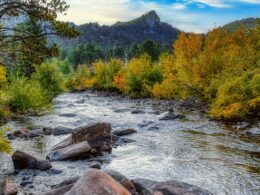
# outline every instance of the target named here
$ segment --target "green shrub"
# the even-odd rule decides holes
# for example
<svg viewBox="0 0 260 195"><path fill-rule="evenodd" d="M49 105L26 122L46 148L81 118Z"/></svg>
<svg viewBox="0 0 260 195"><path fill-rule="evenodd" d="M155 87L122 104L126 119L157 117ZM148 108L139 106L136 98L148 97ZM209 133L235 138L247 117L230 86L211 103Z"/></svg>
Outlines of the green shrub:
<svg viewBox="0 0 260 195"><path fill-rule="evenodd" d="M98 89L110 90L114 90L116 87L114 81L114 77L121 69L123 62L120 60L111 59L108 63L105 63L101 61L96 62L93 66L95 71L95 82L96 80L95 87Z"/></svg>
<svg viewBox="0 0 260 195"><path fill-rule="evenodd" d="M61 72L56 63L52 62L53 63L44 63L37 67L36 72L34 73L32 78L40 83L41 87L47 92L50 99L51 99L56 96L60 93L64 91L65 91L65 78L63 74Z"/></svg>
<svg viewBox="0 0 260 195"><path fill-rule="evenodd" d="M12 149L12 148L10 144L8 143L4 137L4 131L2 130L0 130L0 154L1 152L10 153Z"/></svg>
<svg viewBox="0 0 260 195"><path fill-rule="evenodd" d="M11 79L11 82L8 91L9 100L8 100L11 110L24 113L30 111L36 111L40 110L45 107L48 103L48 97L46 92L45 91L38 82L34 80L30 80L24 77L15 77Z"/></svg>

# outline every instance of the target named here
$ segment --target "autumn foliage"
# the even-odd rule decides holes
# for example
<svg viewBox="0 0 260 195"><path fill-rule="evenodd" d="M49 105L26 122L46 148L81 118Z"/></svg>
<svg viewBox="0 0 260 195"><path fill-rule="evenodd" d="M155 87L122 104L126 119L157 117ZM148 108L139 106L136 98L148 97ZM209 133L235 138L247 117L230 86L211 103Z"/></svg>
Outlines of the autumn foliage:
<svg viewBox="0 0 260 195"><path fill-rule="evenodd" d="M214 117L220 119L240 119L249 116L259 114L260 98L260 26L254 29L246 30L242 27L233 32L227 30L222 28L216 28L204 35L192 33L188 34L181 33L178 39L173 46L172 53L162 53L158 62L153 62L148 54L144 54L138 57L133 58L127 63L117 60L113 60L107 63L100 61L96 62L92 67L80 66L79 67L74 77L75 84L75 89L79 89L92 88L110 90L116 90L131 97L152 97L160 99L186 99L191 97L195 97L202 101L208 102L210 106L210 114Z"/></svg>

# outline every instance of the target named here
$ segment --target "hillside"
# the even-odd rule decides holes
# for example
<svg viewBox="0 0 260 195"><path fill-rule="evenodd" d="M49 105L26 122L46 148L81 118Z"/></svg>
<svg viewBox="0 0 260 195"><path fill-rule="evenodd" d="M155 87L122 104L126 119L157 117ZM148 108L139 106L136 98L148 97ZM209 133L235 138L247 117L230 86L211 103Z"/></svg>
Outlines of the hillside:
<svg viewBox="0 0 260 195"><path fill-rule="evenodd" d="M254 28L258 25L260 24L260 18L245 18L247 19L238 20L227 24L223 26L223 28L227 28L230 32L233 32L242 26L246 29L250 29Z"/></svg>
<svg viewBox="0 0 260 195"><path fill-rule="evenodd" d="M107 46L109 47L114 46L128 46L134 43L140 43L146 40L151 40L163 44L168 43L176 39L180 31L179 29L175 28L168 24L161 21L159 17L155 11L151 11L136 19L126 22L118 22L115 24L110 26L108 25L102 25L102 26L97 23L89 23L81 25L75 27L81 32L81 36L73 39L60 41L57 42L62 43L62 46L74 46L78 44L91 43L102 47Z"/></svg>

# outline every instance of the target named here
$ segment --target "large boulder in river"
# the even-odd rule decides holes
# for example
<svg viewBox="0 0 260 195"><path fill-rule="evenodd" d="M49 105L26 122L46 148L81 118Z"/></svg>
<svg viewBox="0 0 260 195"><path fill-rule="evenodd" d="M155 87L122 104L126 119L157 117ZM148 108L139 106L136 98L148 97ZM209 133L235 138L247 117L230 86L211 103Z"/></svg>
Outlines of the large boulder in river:
<svg viewBox="0 0 260 195"><path fill-rule="evenodd" d="M18 190L17 186L13 181L9 180L5 180L5 181L0 183L0 194L3 195L14 195L18 194Z"/></svg>
<svg viewBox="0 0 260 195"><path fill-rule="evenodd" d="M117 195L130 195L132 194L128 191L120 184L107 174L103 171L96 169L88 169L85 173L76 183L69 192L66 193L66 195Z"/></svg>
<svg viewBox="0 0 260 195"><path fill-rule="evenodd" d="M134 129L125 129L121 130L116 130L112 132L113 135L120 136L129 135L135 133L136 133L138 132Z"/></svg>
<svg viewBox="0 0 260 195"><path fill-rule="evenodd" d="M81 143L71 145L64 148L59 149L51 152L51 153L47 155L47 159L51 161L57 161L68 160L83 159L89 157L91 154L91 148L88 142L86 141L82 142L79 142Z"/></svg>
<svg viewBox="0 0 260 195"><path fill-rule="evenodd" d="M36 158L24 152L17 150L13 153L12 158L15 169L37 169L43 171L45 171L51 168L52 167L49 161L43 160L39 160Z"/></svg>
<svg viewBox="0 0 260 195"><path fill-rule="evenodd" d="M0 177L4 175L11 175L13 174L15 170L14 169L14 163L13 165L12 157L11 156L4 153L0 153Z"/></svg>
<svg viewBox="0 0 260 195"><path fill-rule="evenodd" d="M72 133L70 137L67 138L52 148L52 152L46 158L52 161L67 160L73 159L71 160L86 158L99 155L103 152L110 152L112 148L112 139L111 128L110 124L104 123L97 123L97 124L86 126L76 128Z"/></svg>
<svg viewBox="0 0 260 195"><path fill-rule="evenodd" d="M145 179L136 179L132 180L136 188L137 192L141 195L151 195L158 194L177 195L212 195L212 193L208 191L202 189L196 186L182 182L173 180L164 182L158 182Z"/></svg>
<svg viewBox="0 0 260 195"><path fill-rule="evenodd" d="M112 138L111 129L111 125L107 123L97 123L97 124L86 126L79 127L74 130L71 137L72 139L72 143L74 144L79 143L84 141L88 141L89 145L93 148L95 148L100 151L104 151L111 150L112 144Z"/></svg>
<svg viewBox="0 0 260 195"><path fill-rule="evenodd" d="M106 173L119 183L124 187L132 194L134 194L136 191L134 184L130 180L120 173L116 171L111 169L108 169L104 171L106 172Z"/></svg>

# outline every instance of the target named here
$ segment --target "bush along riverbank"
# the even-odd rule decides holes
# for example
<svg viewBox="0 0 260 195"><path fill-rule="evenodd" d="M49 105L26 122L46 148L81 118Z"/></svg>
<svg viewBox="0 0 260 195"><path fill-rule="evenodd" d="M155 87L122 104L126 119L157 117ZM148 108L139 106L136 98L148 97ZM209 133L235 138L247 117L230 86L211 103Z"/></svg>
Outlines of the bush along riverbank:
<svg viewBox="0 0 260 195"><path fill-rule="evenodd" d="M36 175L38 170L42 174L46 172L50 173L52 169L52 162L57 161L80 160L87 159L91 160L92 158L97 159L108 153L112 153L112 148L121 143L120 139L127 139L120 136L126 136L133 133L138 133L134 130L122 130L112 131L111 125L107 123L96 123L96 124L78 127L70 131L70 134L67 130L68 137L53 147L45 160L37 158L23 151L17 150L10 156L2 154L1 159L5 159L2 163L2 167L6 168L4 173L8 175L17 174L21 171L35 171ZM45 195L68 194L123 194L127 195L133 194L137 195L158 194L179 194L210 195L211 193L196 186L174 180L159 182L145 179L137 178L130 180L119 172L109 169L101 170L103 164L97 161L93 161L86 169L85 173L82 176L72 175L71 178L65 180L52 186L50 190L44 193ZM1 189L4 194L17 194L19 190L24 187L34 188L33 184L30 180L30 177L24 176L19 188L13 181L7 179L1 182ZM13 133L14 136L28 136L25 131L20 133L16 132ZM46 129L42 133L48 135L53 134L54 129L49 128L47 133Z"/></svg>
<svg viewBox="0 0 260 195"><path fill-rule="evenodd" d="M20 72L8 72L7 69L0 65L0 124L5 123L9 118L16 117L23 114L36 115L45 110L49 109L51 105L52 99L61 93L67 90L66 83L68 79L60 70L57 63L53 62L54 63L44 63L37 67L34 73L29 77L19 73ZM10 148L4 138L4 131L5 130L1 129L0 140L0 152L4 151L9 153Z"/></svg>
<svg viewBox="0 0 260 195"><path fill-rule="evenodd" d="M115 59L108 62L98 61L90 67L86 65L79 65L72 79L72 86L75 90L94 89L101 90L118 91L125 95L135 98L146 97L151 97L159 99L174 99L185 100L191 98L195 98L202 102L206 102L210 108L209 115L215 119L230 121L241 121L253 118L259 118L260 100L260 74L259 70L260 56L259 49L260 27L249 30L241 28L231 33L225 29L218 28L211 31L204 36L192 33L188 35L182 33L174 44L172 53L166 53L161 55L158 62L154 62L150 56L146 54L140 56L132 59L128 62Z"/></svg>

